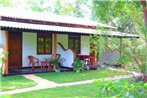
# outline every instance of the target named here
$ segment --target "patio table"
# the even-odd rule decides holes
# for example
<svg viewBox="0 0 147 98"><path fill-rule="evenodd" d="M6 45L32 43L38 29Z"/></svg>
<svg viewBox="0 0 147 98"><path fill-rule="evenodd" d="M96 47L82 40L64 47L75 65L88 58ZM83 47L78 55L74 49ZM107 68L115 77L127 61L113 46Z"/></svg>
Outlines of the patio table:
<svg viewBox="0 0 147 98"><path fill-rule="evenodd" d="M50 61L46 60L49 58L45 58L45 60L43 61L41 61L41 71L45 69L45 66L48 66L48 70L49 72L52 68L52 65Z"/></svg>
<svg viewBox="0 0 147 98"><path fill-rule="evenodd" d="M82 60L86 63L84 64L89 64L90 62L90 55L81 55L79 54L78 56L80 60Z"/></svg>

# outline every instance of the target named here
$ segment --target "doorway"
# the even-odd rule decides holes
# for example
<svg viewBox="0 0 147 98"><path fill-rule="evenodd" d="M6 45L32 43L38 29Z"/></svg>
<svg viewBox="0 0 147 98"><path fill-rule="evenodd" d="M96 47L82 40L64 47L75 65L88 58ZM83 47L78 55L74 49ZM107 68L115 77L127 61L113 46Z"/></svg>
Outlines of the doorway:
<svg viewBox="0 0 147 98"><path fill-rule="evenodd" d="M9 66L7 67L12 68L21 68L22 66L22 32L18 32L10 31L9 34L9 44L8 42L9 46L8 44L9 50L9 60L8 64Z"/></svg>

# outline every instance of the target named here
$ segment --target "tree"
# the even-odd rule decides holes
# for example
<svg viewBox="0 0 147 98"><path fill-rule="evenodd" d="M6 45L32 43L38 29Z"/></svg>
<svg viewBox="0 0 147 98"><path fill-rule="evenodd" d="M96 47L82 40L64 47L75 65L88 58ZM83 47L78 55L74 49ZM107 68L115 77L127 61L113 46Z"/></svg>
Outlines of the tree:
<svg viewBox="0 0 147 98"><path fill-rule="evenodd" d="M145 53L147 54L147 48L146 50L147 46L147 4L146 0L141 0L141 2L144 14L144 18L145 28L144 34L145 46L145 51L146 49ZM147 63L145 63L146 69L145 68L144 73L144 74L147 82ZM147 60L147 59L146 58L146 60Z"/></svg>
<svg viewBox="0 0 147 98"><path fill-rule="evenodd" d="M73 0L75 1L71 0L53 0L55 1L51 0L39 0L37 3L36 0L31 0L27 2L28 6L30 6L31 9L36 12L46 12L44 11L54 14L61 15L65 15L77 17L86 17L90 18L91 6L92 3L90 1L92 0Z"/></svg>
<svg viewBox="0 0 147 98"><path fill-rule="evenodd" d="M30 1L26 2L31 10L35 12L46 12L44 11L52 13L54 9L52 6L54 6L54 1L52 0L40 0L36 2L36 0L28 0Z"/></svg>
<svg viewBox="0 0 147 98"><path fill-rule="evenodd" d="M64 0L64 3L63 0L56 0L54 8L54 13L60 15L67 15L74 16L74 11L75 9L73 5L72 7L72 2L71 4L70 0Z"/></svg>
<svg viewBox="0 0 147 98"><path fill-rule="evenodd" d="M101 22L105 23L118 27L118 31L126 32L129 33L134 34L138 34L140 35L140 39L128 38L130 39L123 39L123 45L122 43L123 49L123 54L120 60L121 63L124 63L125 66L129 64L132 65L132 64L136 65L140 68L142 73L145 75L147 75L147 55L146 57L147 49L145 44L146 42L146 32L144 28L143 18L143 14L141 6L140 1L129 0L123 1L117 1L113 0L107 1L101 1L93 0L93 18L94 20L98 20ZM114 41L113 45L114 44L118 44L118 41ZM101 42L100 40L99 42ZM112 39L113 41L113 38Z"/></svg>
<svg viewBox="0 0 147 98"><path fill-rule="evenodd" d="M11 0L0 0L0 7L8 7L12 6L12 4Z"/></svg>

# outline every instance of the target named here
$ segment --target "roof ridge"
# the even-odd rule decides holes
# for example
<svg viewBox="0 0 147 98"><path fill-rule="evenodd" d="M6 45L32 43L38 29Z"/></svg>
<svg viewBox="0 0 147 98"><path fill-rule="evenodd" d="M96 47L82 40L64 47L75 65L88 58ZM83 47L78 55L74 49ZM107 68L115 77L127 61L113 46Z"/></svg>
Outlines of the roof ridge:
<svg viewBox="0 0 147 98"><path fill-rule="evenodd" d="M117 28L109 25L108 25L97 22L86 18L77 17L67 16L52 14L44 12L43 13L39 12L35 12L28 10L23 10L22 12L22 9L19 9L7 7L0 7L0 16L10 17L14 18L27 19L37 20L44 21L55 22L64 23L75 24L84 25L97 26L99 25L100 26L113 29L115 29Z"/></svg>

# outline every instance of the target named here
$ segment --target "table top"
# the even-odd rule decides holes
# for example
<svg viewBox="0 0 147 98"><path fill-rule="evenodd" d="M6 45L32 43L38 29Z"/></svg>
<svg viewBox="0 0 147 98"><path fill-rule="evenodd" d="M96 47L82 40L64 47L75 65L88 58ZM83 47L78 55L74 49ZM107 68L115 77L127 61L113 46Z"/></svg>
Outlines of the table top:
<svg viewBox="0 0 147 98"><path fill-rule="evenodd" d="M78 54L78 56L91 56L89 55L88 55Z"/></svg>
<svg viewBox="0 0 147 98"><path fill-rule="evenodd" d="M78 55L79 59L81 60L85 60L86 58L90 58L90 55Z"/></svg>

